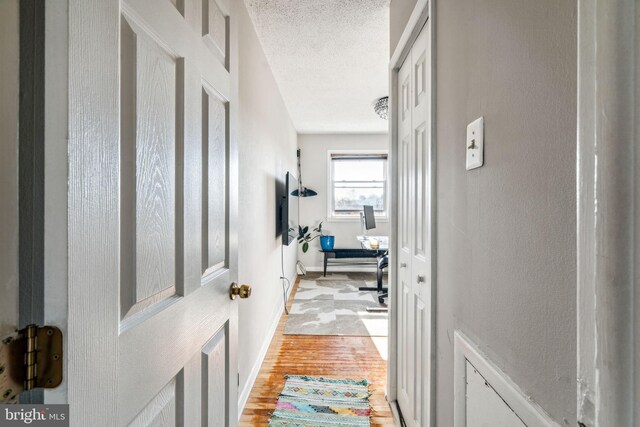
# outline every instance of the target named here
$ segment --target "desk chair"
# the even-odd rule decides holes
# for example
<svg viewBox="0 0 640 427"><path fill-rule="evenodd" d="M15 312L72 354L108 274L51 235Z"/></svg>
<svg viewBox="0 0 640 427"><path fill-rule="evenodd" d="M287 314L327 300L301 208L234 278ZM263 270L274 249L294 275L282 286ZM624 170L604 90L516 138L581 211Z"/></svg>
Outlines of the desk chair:
<svg viewBox="0 0 640 427"><path fill-rule="evenodd" d="M382 288L383 273L383 269L388 267L389 258L388 253L378 258L377 279L378 289L378 300L380 304L384 304L384 298L388 298L388 288Z"/></svg>
<svg viewBox="0 0 640 427"><path fill-rule="evenodd" d="M378 301L383 304L384 298L388 297L388 288L383 286L383 269L388 267L388 252L386 252L379 256L377 260L377 287L360 287L359 290L362 291L378 291Z"/></svg>

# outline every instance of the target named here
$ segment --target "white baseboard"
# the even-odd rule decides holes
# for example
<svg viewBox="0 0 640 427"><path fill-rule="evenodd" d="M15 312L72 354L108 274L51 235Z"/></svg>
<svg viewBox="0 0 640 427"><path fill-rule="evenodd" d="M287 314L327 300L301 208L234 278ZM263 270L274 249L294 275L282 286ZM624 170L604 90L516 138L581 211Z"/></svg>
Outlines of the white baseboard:
<svg viewBox="0 0 640 427"><path fill-rule="evenodd" d="M454 427L463 427L467 425L466 414L466 364L468 360L473 366L495 391L524 423L527 427L560 427L541 407L522 392L518 385L514 382L481 352L476 345L459 330L454 332Z"/></svg>
<svg viewBox="0 0 640 427"><path fill-rule="evenodd" d="M245 406L247 402L258 375L276 331L281 318L284 311L284 307L279 307L274 314L272 322L268 330L259 352L258 356L250 372L246 382L242 390L239 395L238 404L238 417L241 417ZM287 301L294 287L291 286L287 295Z"/></svg>
<svg viewBox="0 0 640 427"><path fill-rule="evenodd" d="M392 401L394 402L388 402L390 406L394 422L396 426L402 426L403 424L398 407L398 402L396 401Z"/></svg>

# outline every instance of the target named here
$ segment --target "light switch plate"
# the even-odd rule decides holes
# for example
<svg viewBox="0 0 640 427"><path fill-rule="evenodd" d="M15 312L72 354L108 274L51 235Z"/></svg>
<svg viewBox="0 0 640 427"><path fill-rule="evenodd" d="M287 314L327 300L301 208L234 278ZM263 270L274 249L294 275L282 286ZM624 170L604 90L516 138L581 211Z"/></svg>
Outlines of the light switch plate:
<svg viewBox="0 0 640 427"><path fill-rule="evenodd" d="M467 131L465 151L466 151L466 170L474 169L483 166L483 117L480 117L467 126Z"/></svg>

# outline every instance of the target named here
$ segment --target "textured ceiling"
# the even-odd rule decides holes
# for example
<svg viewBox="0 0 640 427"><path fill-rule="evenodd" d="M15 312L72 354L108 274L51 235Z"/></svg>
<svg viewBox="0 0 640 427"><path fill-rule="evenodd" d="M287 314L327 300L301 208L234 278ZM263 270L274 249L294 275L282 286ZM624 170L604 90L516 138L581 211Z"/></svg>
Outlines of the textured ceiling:
<svg viewBox="0 0 640 427"><path fill-rule="evenodd" d="M301 133L346 132L385 132L388 128L388 121L379 118L374 112L372 105L377 98L388 95L389 23L389 0L244 0L296 129Z"/></svg>

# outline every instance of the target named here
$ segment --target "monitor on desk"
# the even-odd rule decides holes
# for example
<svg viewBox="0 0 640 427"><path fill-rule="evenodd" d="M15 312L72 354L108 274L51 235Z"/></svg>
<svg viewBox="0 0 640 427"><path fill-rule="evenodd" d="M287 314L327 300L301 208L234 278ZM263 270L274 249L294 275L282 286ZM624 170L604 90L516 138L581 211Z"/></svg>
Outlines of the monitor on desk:
<svg viewBox="0 0 640 427"><path fill-rule="evenodd" d="M375 218L374 214L374 210L373 206L369 205L364 205L363 207L364 215L364 219L365 229L368 230L375 228L376 228Z"/></svg>

